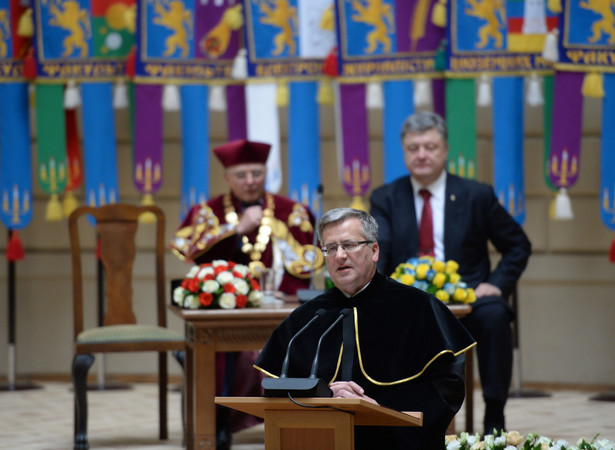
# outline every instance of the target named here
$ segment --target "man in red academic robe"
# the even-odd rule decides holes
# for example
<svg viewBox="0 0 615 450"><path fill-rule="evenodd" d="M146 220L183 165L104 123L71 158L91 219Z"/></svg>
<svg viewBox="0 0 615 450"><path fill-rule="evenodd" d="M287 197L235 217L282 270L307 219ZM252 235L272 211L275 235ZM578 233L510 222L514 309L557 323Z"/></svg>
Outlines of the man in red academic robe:
<svg viewBox="0 0 615 450"><path fill-rule="evenodd" d="M265 190L266 164L270 149L270 144L248 141L243 139L230 142L214 149L216 155L224 167L224 178L231 191L191 208L171 241L171 250L184 261L198 264L220 259L248 265L256 276L265 268L273 268L277 279L277 296L294 300L297 289L309 287L311 271L320 268L324 261L321 252L314 247L314 215L305 205ZM259 396L263 393L260 384L262 376L252 368L258 352L241 352L236 359L219 354L217 358L218 386L224 376L223 393L240 396ZM219 412L218 417L218 448L226 448L230 443L228 421ZM233 431L237 431L255 423L254 417L233 412ZM229 370L224 371L224 363Z"/></svg>

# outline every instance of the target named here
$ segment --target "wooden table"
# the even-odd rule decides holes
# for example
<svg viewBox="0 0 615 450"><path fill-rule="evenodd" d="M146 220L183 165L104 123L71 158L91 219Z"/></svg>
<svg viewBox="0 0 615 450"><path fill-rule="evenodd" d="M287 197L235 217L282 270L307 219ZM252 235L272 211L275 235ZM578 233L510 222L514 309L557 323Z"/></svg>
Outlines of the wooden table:
<svg viewBox="0 0 615 450"><path fill-rule="evenodd" d="M257 308L226 310L187 310L171 305L170 310L184 320L186 341L185 372L185 432L186 449L216 449L216 420L215 389L216 383L215 352L235 352L262 349L273 331L299 304L294 302L279 305L269 305ZM471 352L467 352L466 379L466 431L471 432L473 427L472 417L473 363ZM449 305L452 312L460 319L471 312L471 307L466 305Z"/></svg>

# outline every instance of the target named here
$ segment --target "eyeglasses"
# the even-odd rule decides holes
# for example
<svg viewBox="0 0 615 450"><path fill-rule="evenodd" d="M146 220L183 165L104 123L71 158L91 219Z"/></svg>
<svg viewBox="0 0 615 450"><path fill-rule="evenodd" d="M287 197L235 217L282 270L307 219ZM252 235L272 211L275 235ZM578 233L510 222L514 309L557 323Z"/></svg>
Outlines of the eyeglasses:
<svg viewBox="0 0 615 450"><path fill-rule="evenodd" d="M354 240L348 240L338 244L328 244L322 248L322 253L326 256L334 255L337 253L338 247L341 247L344 252L348 253L352 253L357 251L362 244L370 244L374 242L369 240L358 241Z"/></svg>
<svg viewBox="0 0 615 450"><path fill-rule="evenodd" d="M256 169L254 170L244 171L230 172L230 175L239 181L243 181L247 180L249 175L251 175L253 179L259 179L263 177L265 173L265 170L260 169Z"/></svg>

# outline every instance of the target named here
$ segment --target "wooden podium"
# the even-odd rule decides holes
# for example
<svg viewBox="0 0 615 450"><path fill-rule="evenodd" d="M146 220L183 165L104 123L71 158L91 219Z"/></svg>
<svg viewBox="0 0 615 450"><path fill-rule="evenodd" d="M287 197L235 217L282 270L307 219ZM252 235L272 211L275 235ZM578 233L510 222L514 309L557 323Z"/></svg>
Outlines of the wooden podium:
<svg viewBox="0 0 615 450"><path fill-rule="evenodd" d="M354 426L422 426L423 416L422 412L400 412L359 399L307 398L295 399L300 403L308 407L298 405L286 398L244 397L215 397L215 403L263 418L265 425L265 450L305 450L309 449L330 450L354 450Z"/></svg>

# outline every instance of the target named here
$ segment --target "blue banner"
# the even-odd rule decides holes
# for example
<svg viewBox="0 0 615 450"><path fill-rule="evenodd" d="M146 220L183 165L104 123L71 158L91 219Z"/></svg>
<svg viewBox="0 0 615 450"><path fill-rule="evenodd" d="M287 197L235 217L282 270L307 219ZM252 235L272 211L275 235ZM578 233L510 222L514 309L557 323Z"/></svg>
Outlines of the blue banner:
<svg viewBox="0 0 615 450"><path fill-rule="evenodd" d="M209 183L210 163L209 158L210 148L208 96L210 91L209 87L205 85L185 85L180 88L182 106L181 111L182 151L182 186L180 206L180 221L182 221L189 209L196 204L206 202L209 195Z"/></svg>
<svg viewBox="0 0 615 450"><path fill-rule="evenodd" d="M10 229L21 229L28 225L32 218L32 176L29 116L28 84L17 83L0 83L0 189L2 201L2 209L0 215L4 224Z"/></svg>
<svg viewBox="0 0 615 450"><path fill-rule="evenodd" d="M117 155L115 124L112 102L112 84L108 82L89 82L81 84L82 94L82 112L84 157L85 203L89 206L101 206L118 202L118 188Z"/></svg>
<svg viewBox="0 0 615 450"><path fill-rule="evenodd" d="M414 113L414 106L413 97L414 83L411 81L388 81L383 83L384 99L383 125L384 139L384 182L388 183L403 175L408 175L408 171L405 165L403 151L401 143L401 128L404 121L408 116Z"/></svg>
<svg viewBox="0 0 615 450"><path fill-rule="evenodd" d="M523 224L525 219L524 168L524 116L523 112L524 104L524 82L523 77L495 77L494 81L493 112L494 182L494 188L499 201L518 223Z"/></svg>

